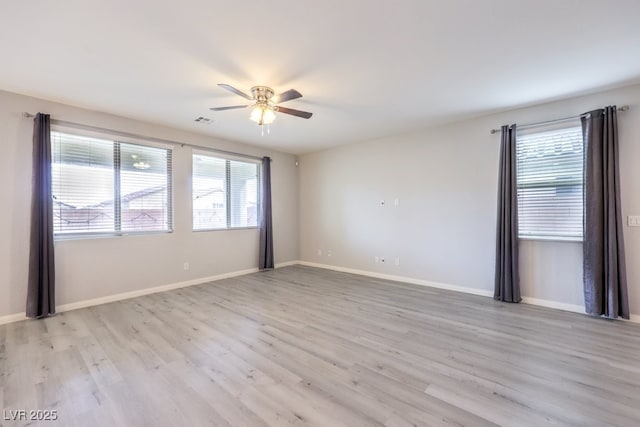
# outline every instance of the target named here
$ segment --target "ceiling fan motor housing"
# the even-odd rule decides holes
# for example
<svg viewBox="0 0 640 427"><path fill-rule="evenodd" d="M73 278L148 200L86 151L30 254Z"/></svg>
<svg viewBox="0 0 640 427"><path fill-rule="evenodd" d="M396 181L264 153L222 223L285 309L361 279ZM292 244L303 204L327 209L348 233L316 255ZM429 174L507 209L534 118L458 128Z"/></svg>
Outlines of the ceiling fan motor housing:
<svg viewBox="0 0 640 427"><path fill-rule="evenodd" d="M274 96L274 92L271 88L264 86L255 86L251 88L251 92L254 99L259 103L268 103L270 99Z"/></svg>

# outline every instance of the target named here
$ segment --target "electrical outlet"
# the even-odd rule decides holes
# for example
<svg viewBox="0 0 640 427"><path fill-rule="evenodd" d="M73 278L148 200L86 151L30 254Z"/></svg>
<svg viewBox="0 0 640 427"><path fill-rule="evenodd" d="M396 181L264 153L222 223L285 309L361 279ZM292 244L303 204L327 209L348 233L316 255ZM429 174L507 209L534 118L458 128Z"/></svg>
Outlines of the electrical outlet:
<svg viewBox="0 0 640 427"><path fill-rule="evenodd" d="M628 216L628 226L631 227L635 227L640 226L640 216Z"/></svg>
<svg viewBox="0 0 640 427"><path fill-rule="evenodd" d="M184 262L183 264L183 268L185 271L189 270L190 267L189 262Z"/></svg>
<svg viewBox="0 0 640 427"><path fill-rule="evenodd" d="M328 250L327 253L327 257L331 257L332 255L332 250Z"/></svg>
<svg viewBox="0 0 640 427"><path fill-rule="evenodd" d="M395 207L399 207L400 202L399 198L396 198L394 201L394 203Z"/></svg>
<svg viewBox="0 0 640 427"><path fill-rule="evenodd" d="M378 256L374 256L374 261L375 263L379 263L380 262L380 258Z"/></svg>
<svg viewBox="0 0 640 427"><path fill-rule="evenodd" d="M395 264L395 266L399 266L400 264L400 258L398 257L396 257L394 262Z"/></svg>
<svg viewBox="0 0 640 427"><path fill-rule="evenodd" d="M322 251L321 249L317 249L317 254L318 256L322 256Z"/></svg>

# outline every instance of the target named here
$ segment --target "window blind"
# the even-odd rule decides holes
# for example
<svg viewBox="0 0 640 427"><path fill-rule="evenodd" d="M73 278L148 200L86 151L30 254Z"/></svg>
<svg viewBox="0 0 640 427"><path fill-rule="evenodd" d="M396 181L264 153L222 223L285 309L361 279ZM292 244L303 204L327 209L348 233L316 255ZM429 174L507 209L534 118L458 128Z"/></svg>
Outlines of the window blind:
<svg viewBox="0 0 640 427"><path fill-rule="evenodd" d="M170 231L172 222L171 213L171 150L167 149L51 131L52 151L52 186L54 217L54 233L58 235L89 234L112 234L153 231Z"/></svg>
<svg viewBox="0 0 640 427"><path fill-rule="evenodd" d="M202 154L193 154L192 179L193 213L193 230L219 229L227 227L227 187L226 160Z"/></svg>
<svg viewBox="0 0 640 427"><path fill-rule="evenodd" d="M254 163L241 162L233 160L229 162L229 176L231 219L231 227L257 227L257 210L258 202L257 198L258 192L258 165Z"/></svg>
<svg viewBox="0 0 640 427"><path fill-rule="evenodd" d="M172 174L171 150L126 143L116 143L120 151L120 175L119 179L120 217L121 230L125 232L141 231L168 230L171 223L171 216L170 201Z"/></svg>
<svg viewBox="0 0 640 427"><path fill-rule="evenodd" d="M210 153L198 152L192 155L192 188L193 210L193 230L202 230L253 227L257 227L259 164L234 160L212 156Z"/></svg>
<svg viewBox="0 0 640 427"><path fill-rule="evenodd" d="M525 238L566 239L581 240L583 235L583 140L580 126L562 129L517 136L516 159L519 228L519 236Z"/></svg>

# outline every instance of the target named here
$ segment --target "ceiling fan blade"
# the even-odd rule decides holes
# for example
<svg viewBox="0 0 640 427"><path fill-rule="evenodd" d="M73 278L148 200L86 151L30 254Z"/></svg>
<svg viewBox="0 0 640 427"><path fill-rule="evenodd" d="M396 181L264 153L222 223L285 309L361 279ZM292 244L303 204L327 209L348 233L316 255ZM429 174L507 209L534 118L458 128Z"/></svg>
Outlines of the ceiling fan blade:
<svg viewBox="0 0 640 427"><path fill-rule="evenodd" d="M276 111L283 113L303 118L308 119L312 116L312 113L299 110L282 107L278 106Z"/></svg>
<svg viewBox="0 0 640 427"><path fill-rule="evenodd" d="M276 96L273 101L276 103L280 103L299 98L303 97L302 96L299 92L294 89L290 89Z"/></svg>
<svg viewBox="0 0 640 427"><path fill-rule="evenodd" d="M210 108L210 110L215 111L221 111L233 109L239 109L248 107L248 105L239 105L235 106L219 107Z"/></svg>
<svg viewBox="0 0 640 427"><path fill-rule="evenodd" d="M220 87L236 94L248 100L253 100L253 97L227 84L218 84Z"/></svg>

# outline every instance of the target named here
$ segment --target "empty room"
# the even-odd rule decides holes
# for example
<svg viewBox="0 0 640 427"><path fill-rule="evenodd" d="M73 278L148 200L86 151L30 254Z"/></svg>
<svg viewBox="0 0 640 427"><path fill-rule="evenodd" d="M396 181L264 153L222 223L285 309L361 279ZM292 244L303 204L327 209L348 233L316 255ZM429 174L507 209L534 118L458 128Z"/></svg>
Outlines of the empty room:
<svg viewBox="0 0 640 427"><path fill-rule="evenodd" d="M640 426L640 13L638 0L560 0L240 1L33 1L3 1L0 21L0 426L472 426Z"/></svg>

